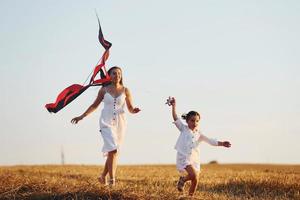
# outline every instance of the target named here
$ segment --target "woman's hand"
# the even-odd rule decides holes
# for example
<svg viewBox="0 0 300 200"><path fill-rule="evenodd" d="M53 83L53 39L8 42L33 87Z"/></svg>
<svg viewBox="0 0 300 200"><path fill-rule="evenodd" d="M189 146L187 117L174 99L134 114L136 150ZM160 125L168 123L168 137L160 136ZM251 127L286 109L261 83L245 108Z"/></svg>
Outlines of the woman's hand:
<svg viewBox="0 0 300 200"><path fill-rule="evenodd" d="M132 113L136 114L134 113L137 113L141 111L140 109L136 107L136 109L135 107L132 111Z"/></svg>
<svg viewBox="0 0 300 200"><path fill-rule="evenodd" d="M76 124L81 120L83 119L83 116L80 116L73 118L71 121L72 124Z"/></svg>

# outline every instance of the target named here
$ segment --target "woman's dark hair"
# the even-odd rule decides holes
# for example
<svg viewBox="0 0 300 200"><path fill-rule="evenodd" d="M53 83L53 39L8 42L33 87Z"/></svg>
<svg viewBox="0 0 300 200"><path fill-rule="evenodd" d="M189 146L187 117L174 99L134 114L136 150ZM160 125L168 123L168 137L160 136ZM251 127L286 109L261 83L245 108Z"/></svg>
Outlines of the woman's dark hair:
<svg viewBox="0 0 300 200"><path fill-rule="evenodd" d="M121 77L120 84L123 85L123 78L122 69L121 68L117 66L114 66L110 68L107 72L110 76L111 74L111 72L116 69L119 69L121 72ZM110 84L112 82L108 82L108 83L102 85L105 86L106 86Z"/></svg>
<svg viewBox="0 0 300 200"><path fill-rule="evenodd" d="M191 111L186 114L184 114L180 117L183 117L181 118L187 121L193 116L199 116L200 119L200 114L198 112L194 111Z"/></svg>

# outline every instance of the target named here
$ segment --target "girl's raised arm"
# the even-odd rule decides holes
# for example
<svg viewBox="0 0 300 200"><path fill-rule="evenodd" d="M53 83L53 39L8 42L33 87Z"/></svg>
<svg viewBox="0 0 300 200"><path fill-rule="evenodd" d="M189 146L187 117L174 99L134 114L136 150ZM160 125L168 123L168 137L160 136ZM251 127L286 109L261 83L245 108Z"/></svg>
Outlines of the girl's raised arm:
<svg viewBox="0 0 300 200"><path fill-rule="evenodd" d="M169 102L170 102L170 103L172 107L172 116L174 121L178 120L178 117L176 111L176 101L174 97L172 97Z"/></svg>

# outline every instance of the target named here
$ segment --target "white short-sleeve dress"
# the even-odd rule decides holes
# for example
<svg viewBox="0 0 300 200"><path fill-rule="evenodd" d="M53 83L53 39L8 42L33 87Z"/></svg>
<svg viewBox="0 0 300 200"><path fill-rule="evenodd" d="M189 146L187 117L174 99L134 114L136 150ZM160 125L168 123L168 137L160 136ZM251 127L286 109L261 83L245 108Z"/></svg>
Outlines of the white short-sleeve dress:
<svg viewBox="0 0 300 200"><path fill-rule="evenodd" d="M103 140L104 144L102 150L104 156L107 156L107 153L114 150L119 150L123 142L123 140L127 125L125 113L124 109L125 105L126 94L125 93L125 87L123 91L120 95L116 97L112 96L110 93L105 90L104 98L103 99L104 107L103 107L99 121L100 126L100 130Z"/></svg>

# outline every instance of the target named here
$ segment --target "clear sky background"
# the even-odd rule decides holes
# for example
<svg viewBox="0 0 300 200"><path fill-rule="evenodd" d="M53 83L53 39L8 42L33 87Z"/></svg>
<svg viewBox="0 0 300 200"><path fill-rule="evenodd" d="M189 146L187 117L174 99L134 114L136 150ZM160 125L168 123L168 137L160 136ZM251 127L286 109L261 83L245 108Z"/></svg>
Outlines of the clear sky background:
<svg viewBox="0 0 300 200"><path fill-rule="evenodd" d="M104 164L104 159L101 152L103 142L99 132L98 120L102 106L95 112L76 125L69 123L72 118L83 113L96 97L99 87L89 89L57 114L49 114L43 106L47 103L54 102L60 91L74 83L83 83L103 53L103 49L97 41L98 26L94 9L99 13L105 38L113 44L107 68L117 65L122 67L125 85L130 89L133 96L134 104L143 110L137 115L128 114L128 129L120 158L120 164L152 164L175 163L176 152L174 146L179 133L172 123L170 107L164 104L168 96L176 96L179 114L193 110L199 111L202 116L200 127L208 137L231 141L233 148L212 147L206 144L201 144L201 159L203 163L216 160L222 163L300 163L300 91L300 39L300 2L296 0L254 0L250 1L230 0L203 0L180 1L168 0L86 1L48 0L38 1L0 0L0 81L1 93L0 104L1 108L0 121L0 165L33 164L59 164L61 160L60 153L63 148L66 164Z"/></svg>

